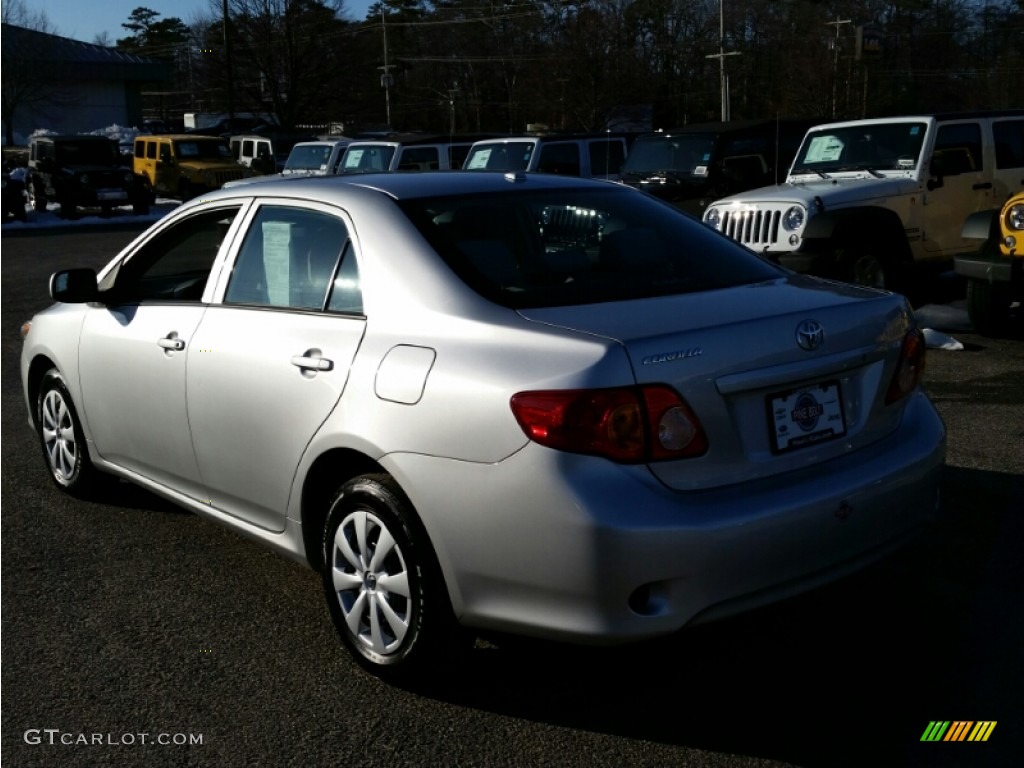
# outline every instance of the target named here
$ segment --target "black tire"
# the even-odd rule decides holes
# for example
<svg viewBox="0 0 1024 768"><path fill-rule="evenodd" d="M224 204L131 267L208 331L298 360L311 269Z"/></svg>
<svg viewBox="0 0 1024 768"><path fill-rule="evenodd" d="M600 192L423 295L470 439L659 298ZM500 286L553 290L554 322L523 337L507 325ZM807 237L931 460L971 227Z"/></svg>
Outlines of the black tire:
<svg viewBox="0 0 1024 768"><path fill-rule="evenodd" d="M837 251L838 256L837 261L839 271L838 278L846 282L868 287L892 290L892 283L889 273L889 265L875 253L874 249L862 245L852 244Z"/></svg>
<svg viewBox="0 0 1024 768"><path fill-rule="evenodd" d="M62 490L72 495L83 498L94 496L111 477L97 471L92 464L78 415L62 376L54 367L46 373L42 380L36 402L36 426L44 459L51 479Z"/></svg>
<svg viewBox="0 0 1024 768"><path fill-rule="evenodd" d="M969 279L967 284L966 301L969 318L976 332L982 335L993 337L1005 332L1010 321L1011 311L1011 299L1007 285L976 279Z"/></svg>
<svg viewBox="0 0 1024 768"><path fill-rule="evenodd" d="M148 191L144 190L139 190L136 194L132 204L133 215L146 215L150 213L150 195Z"/></svg>
<svg viewBox="0 0 1024 768"><path fill-rule="evenodd" d="M66 198L59 199L60 213L60 217L71 220L78 218L78 208L70 199Z"/></svg>
<svg viewBox="0 0 1024 768"><path fill-rule="evenodd" d="M30 203L33 209L38 212L46 211L48 202L44 191L40 189L38 183L33 180L28 184L28 191Z"/></svg>
<svg viewBox="0 0 1024 768"><path fill-rule="evenodd" d="M373 674L393 682L418 683L437 677L461 642L435 555L409 503L397 484L388 475L368 475L348 481L333 498L325 525L323 583L330 614L341 639L358 663ZM383 542L388 550L377 551Z"/></svg>

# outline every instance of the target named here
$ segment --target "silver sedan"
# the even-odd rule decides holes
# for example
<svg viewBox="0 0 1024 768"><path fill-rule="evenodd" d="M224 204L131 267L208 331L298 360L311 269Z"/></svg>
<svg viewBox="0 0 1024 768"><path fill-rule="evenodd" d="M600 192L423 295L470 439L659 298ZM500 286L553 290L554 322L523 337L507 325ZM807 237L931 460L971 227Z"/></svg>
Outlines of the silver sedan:
<svg viewBox="0 0 1024 768"><path fill-rule="evenodd" d="M926 349L904 298L890 293L791 274L642 192L610 183L534 175L446 172L255 183L217 192L182 206L141 235L99 272L75 268L54 274L49 290L57 303L34 317L26 333L20 369L29 416L53 482L76 496L110 491L111 479L134 482L321 571L328 607L341 638L362 665L383 677L413 677L436 670L473 634L488 630L582 642L618 642L662 635L796 593L861 567L909 538L935 514L945 450L944 425L920 387Z"/></svg>

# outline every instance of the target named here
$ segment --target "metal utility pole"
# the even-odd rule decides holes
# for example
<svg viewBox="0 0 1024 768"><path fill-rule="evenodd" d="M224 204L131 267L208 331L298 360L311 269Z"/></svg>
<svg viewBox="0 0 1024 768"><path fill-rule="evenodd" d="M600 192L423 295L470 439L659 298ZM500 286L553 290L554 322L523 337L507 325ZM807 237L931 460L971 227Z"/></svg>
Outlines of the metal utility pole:
<svg viewBox="0 0 1024 768"><path fill-rule="evenodd" d="M722 122L730 121L731 115L728 79L725 70L725 56L741 55L741 52L736 51L724 52L724 0L719 0L720 16L720 48L719 53L715 54L706 55L706 58L718 58L720 66L721 113L721 118Z"/></svg>
<svg viewBox="0 0 1024 768"><path fill-rule="evenodd" d="M834 54L833 67L832 100L832 117L835 118L837 113L837 72L839 43L840 29L842 25L851 23L850 19L841 20L837 15L837 20L830 22L826 22L827 26L835 26L836 35L833 44Z"/></svg>
<svg viewBox="0 0 1024 768"><path fill-rule="evenodd" d="M382 1L380 4L382 23L383 43L384 65L378 68L383 72L381 79L381 84L385 91L386 111L386 123L389 131L391 128L391 114L390 89L393 84L394 79L390 72L393 66L388 63L388 51L386 27L386 20L384 4Z"/></svg>
<svg viewBox="0 0 1024 768"><path fill-rule="evenodd" d="M233 122L234 118L233 83L232 50L229 31L228 0L222 0L223 26L223 33L225 49L227 76L227 108L229 120Z"/></svg>

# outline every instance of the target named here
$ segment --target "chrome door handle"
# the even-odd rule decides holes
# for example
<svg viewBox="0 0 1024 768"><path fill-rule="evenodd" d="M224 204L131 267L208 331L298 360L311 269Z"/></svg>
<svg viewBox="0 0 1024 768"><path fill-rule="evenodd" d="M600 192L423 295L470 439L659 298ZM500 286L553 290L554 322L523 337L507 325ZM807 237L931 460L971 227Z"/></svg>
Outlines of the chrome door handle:
<svg viewBox="0 0 1024 768"><path fill-rule="evenodd" d="M291 364L300 368L309 370L328 371L333 370L333 361L326 358L303 356L293 356L291 359Z"/></svg>
<svg viewBox="0 0 1024 768"><path fill-rule="evenodd" d="M179 338L173 337L166 337L158 340L158 345L166 350L180 351L185 349L185 341Z"/></svg>

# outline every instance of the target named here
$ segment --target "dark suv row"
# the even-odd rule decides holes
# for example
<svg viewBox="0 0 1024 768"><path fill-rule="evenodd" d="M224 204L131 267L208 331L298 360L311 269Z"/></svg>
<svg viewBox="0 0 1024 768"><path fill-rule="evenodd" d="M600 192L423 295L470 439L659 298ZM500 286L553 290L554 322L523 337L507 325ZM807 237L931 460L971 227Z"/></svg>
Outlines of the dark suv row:
<svg viewBox="0 0 1024 768"><path fill-rule="evenodd" d="M144 214L149 212L149 199L135 179L132 169L126 166L115 142L103 136L74 135L33 137L30 141L29 169L26 182L30 202L35 211L44 211L50 201L58 202L62 217L71 218L76 216L80 207L99 207L106 216L114 207L131 205L135 214Z"/></svg>

